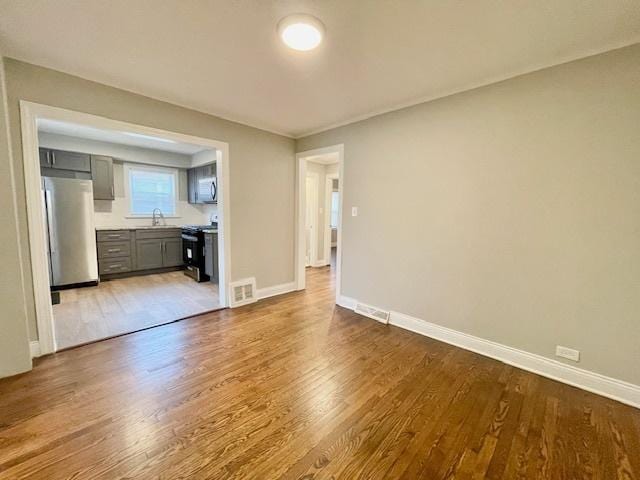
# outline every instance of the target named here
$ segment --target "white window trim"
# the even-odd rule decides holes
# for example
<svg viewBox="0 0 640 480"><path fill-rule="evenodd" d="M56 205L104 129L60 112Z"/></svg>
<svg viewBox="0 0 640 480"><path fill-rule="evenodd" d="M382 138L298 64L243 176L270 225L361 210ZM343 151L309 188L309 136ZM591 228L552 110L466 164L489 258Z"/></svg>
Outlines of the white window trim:
<svg viewBox="0 0 640 480"><path fill-rule="evenodd" d="M179 170L175 168L164 167L160 166L149 166L140 164L126 163L124 165L125 186L125 198L127 205L128 215L124 218L152 218L153 214L136 214L132 212L131 185L131 181L130 170L138 170L136 171L144 170L172 174L174 179L175 205L175 211L170 215L163 213L163 218L181 218L178 214L180 190L179 185Z"/></svg>

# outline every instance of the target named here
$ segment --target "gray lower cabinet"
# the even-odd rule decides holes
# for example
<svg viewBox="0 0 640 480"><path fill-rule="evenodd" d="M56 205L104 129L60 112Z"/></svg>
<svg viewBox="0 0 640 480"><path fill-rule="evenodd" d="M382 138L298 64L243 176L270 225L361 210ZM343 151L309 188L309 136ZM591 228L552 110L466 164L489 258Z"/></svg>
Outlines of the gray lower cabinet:
<svg viewBox="0 0 640 480"><path fill-rule="evenodd" d="M181 229L165 229L101 230L97 232L97 244L100 275L108 275L118 273L127 273L134 276L138 271L146 273L158 269L179 267L183 265Z"/></svg>
<svg viewBox="0 0 640 480"><path fill-rule="evenodd" d="M91 172L93 183L93 191L94 199L99 200L114 200L113 160L111 157L96 155L91 155Z"/></svg>
<svg viewBox="0 0 640 480"><path fill-rule="evenodd" d="M114 242L98 243L98 259L116 258L123 257L131 257L130 245L130 241Z"/></svg>
<svg viewBox="0 0 640 480"><path fill-rule="evenodd" d="M102 230L97 232L96 236L98 255L98 270L100 276L111 274L131 272L134 257L131 250L131 243L134 237L132 233L128 230Z"/></svg>
<svg viewBox="0 0 640 480"><path fill-rule="evenodd" d="M163 240L163 257L162 259L164 267L173 267L183 265L182 245L182 241L181 237L176 239L169 239Z"/></svg>
<svg viewBox="0 0 640 480"><path fill-rule="evenodd" d="M212 234L205 234L204 238L205 240L205 273L210 277L211 281L217 282L219 280L218 265L218 248L217 233Z"/></svg>
<svg viewBox="0 0 640 480"><path fill-rule="evenodd" d="M163 268L163 240L159 239L147 239L145 240L136 240L136 266L138 270L145 270L159 268Z"/></svg>
<svg viewBox="0 0 640 480"><path fill-rule="evenodd" d="M102 275L116 273L125 273L131 271L131 261L130 257L124 257L122 258L113 258L101 260L99 262L99 275Z"/></svg>

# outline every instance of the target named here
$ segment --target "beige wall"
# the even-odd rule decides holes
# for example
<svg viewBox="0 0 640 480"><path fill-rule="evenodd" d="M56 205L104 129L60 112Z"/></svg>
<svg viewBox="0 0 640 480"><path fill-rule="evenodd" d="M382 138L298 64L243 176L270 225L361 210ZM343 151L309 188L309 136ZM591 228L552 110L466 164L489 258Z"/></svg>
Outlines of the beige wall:
<svg viewBox="0 0 640 480"><path fill-rule="evenodd" d="M20 126L19 103L21 99L172 131L228 142L230 146L231 244L231 279L255 276L259 288L291 282L294 277L294 183L295 173L294 140L194 111L48 69L5 58L8 100L15 173L21 246L25 253L22 266L25 276L27 307L31 338L35 338L35 316L28 250ZM18 272L13 268L5 273L14 277Z"/></svg>
<svg viewBox="0 0 640 480"><path fill-rule="evenodd" d="M343 216L343 294L377 306L408 314L443 326L551 358L558 343L582 351L580 367L640 385L640 203L640 44L376 117L298 140L298 152L343 143L345 150L343 213L358 205L359 217Z"/></svg>
<svg viewBox="0 0 640 480"><path fill-rule="evenodd" d="M0 246L0 263L1 267L0 282L0 377L6 376L29 370L31 366L31 361L26 320L25 298L20 265L20 251L19 247L15 198L7 117L7 108L5 92L4 68L1 56L0 59L0 206L0 226Z"/></svg>

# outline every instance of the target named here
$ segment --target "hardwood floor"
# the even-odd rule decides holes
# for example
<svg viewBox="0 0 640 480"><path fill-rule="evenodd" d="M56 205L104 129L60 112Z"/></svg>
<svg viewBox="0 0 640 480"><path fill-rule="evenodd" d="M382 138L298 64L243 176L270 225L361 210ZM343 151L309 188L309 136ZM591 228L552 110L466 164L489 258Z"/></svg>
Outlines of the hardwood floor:
<svg viewBox="0 0 640 480"><path fill-rule="evenodd" d="M218 285L209 282L197 283L180 271L117 279L101 282L98 286L70 289L60 291L61 303L53 306L54 324L58 349L62 349L171 322L186 317L217 309L219 305Z"/></svg>
<svg viewBox="0 0 640 480"><path fill-rule="evenodd" d="M393 327L386 326L333 305L333 281L330 268L308 269L308 290L269 299L240 309L222 311L65 351L39 360L33 372L0 381L0 478L59 479L241 478L274 479L378 478L383 479L638 479L640 474L640 410L531 374L475 354Z"/></svg>

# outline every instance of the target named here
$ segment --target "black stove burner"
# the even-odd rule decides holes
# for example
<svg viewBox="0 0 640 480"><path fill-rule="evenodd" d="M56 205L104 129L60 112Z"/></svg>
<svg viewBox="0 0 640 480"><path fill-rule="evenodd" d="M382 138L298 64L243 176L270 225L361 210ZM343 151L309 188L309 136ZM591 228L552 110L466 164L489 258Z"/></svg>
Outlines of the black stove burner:
<svg viewBox="0 0 640 480"><path fill-rule="evenodd" d="M217 228L217 224L210 224L208 225L183 225L182 228L184 230L188 230L192 232L202 231L205 230L215 229Z"/></svg>

